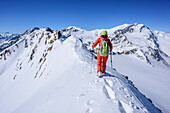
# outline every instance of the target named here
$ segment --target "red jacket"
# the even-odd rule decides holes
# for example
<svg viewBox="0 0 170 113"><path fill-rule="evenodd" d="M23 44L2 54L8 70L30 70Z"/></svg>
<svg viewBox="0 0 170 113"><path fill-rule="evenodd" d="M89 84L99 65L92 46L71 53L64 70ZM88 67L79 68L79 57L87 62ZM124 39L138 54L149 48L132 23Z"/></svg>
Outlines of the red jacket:
<svg viewBox="0 0 170 113"><path fill-rule="evenodd" d="M94 48L95 46L97 46L98 43L99 43L99 50L101 46L101 39L103 40L107 40L108 39L108 42L110 46L109 47L110 47L110 51L112 51L112 49L113 47L112 47L112 43L111 42L110 39L101 37L97 39L96 42L93 44L93 46L92 46ZM100 39L100 38L102 38Z"/></svg>

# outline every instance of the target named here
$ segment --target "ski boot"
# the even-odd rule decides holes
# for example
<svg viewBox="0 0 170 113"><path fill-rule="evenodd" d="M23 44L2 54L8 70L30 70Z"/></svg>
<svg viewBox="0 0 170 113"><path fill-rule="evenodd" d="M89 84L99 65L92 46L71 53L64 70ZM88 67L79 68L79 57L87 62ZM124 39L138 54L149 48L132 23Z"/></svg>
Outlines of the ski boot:
<svg viewBox="0 0 170 113"><path fill-rule="evenodd" d="M97 76L100 78L104 77L103 76L102 72L100 71L99 71Z"/></svg>

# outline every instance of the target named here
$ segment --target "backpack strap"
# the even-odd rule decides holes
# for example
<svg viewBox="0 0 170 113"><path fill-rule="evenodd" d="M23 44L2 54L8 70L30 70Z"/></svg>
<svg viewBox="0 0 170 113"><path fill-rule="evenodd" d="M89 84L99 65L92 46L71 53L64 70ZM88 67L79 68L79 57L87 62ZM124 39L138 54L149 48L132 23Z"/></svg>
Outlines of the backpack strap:
<svg viewBox="0 0 170 113"><path fill-rule="evenodd" d="M109 41L108 37L107 40L103 40L100 36L101 43L103 41L107 41L108 46L110 46L108 41Z"/></svg>

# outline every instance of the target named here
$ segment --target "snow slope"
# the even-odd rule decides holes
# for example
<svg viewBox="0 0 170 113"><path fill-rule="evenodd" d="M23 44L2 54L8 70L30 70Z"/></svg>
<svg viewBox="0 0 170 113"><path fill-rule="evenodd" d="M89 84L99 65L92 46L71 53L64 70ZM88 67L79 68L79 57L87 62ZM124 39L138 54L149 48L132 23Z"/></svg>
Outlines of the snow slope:
<svg viewBox="0 0 170 113"><path fill-rule="evenodd" d="M158 38L158 42L160 46L160 47L164 52L165 50L165 54L166 52L170 57L170 51L169 44L170 40L169 36L170 38L170 33L166 33L154 30L153 32L155 36L160 37Z"/></svg>
<svg viewBox="0 0 170 113"><path fill-rule="evenodd" d="M166 88L169 83L167 77L169 71L167 66L160 62L150 59L155 68L143 61L137 58L133 55L113 55L113 63L117 70L117 72L110 68L110 57L107 64L107 69L108 75L101 79L96 76L96 58L91 63L91 54L87 48L88 44L87 43L93 40L100 35L101 30L87 31L80 28L70 27L61 31L63 35L61 39L57 41L57 31L49 32L42 28L29 30L30 32L25 33L22 37L20 41L0 53L0 113L50 113L54 113L58 112L63 113L71 112L100 113L141 113L145 112L158 113L160 112L159 108L165 112L170 111L165 104L169 103L168 93L168 88ZM159 72L156 78L153 79L153 71L155 70ZM161 80L159 76L164 69L166 71ZM109 32L113 30L123 28L128 25L122 25L121 27L113 28ZM132 83L123 76L126 75L135 82ZM162 87L161 92L155 91L157 89ZM151 98L154 104L149 101L147 97ZM129 67L129 61L134 61ZM148 83L148 81L152 81L153 83L145 84L142 83ZM158 84L159 83L156 88L151 86ZM160 84L164 79L164 85ZM139 91L145 92L146 97L141 92ZM139 90L134 87L134 83ZM145 70L149 72L143 72L142 70ZM154 92L150 94L149 90ZM131 69L136 66L135 70ZM137 77L133 75L139 75ZM166 93L166 96L162 95ZM155 104L158 108L153 105Z"/></svg>

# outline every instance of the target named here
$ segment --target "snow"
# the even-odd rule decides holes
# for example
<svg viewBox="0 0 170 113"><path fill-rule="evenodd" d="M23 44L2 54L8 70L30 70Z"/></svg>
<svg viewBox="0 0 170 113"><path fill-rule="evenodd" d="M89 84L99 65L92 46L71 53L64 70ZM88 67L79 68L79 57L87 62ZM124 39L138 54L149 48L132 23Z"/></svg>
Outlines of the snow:
<svg viewBox="0 0 170 113"><path fill-rule="evenodd" d="M161 32L157 31L154 30L153 33L154 31L154 35L155 35L160 38L158 38L158 42L159 44L161 49L170 56L170 48L169 44L170 40L170 33Z"/></svg>
<svg viewBox="0 0 170 113"><path fill-rule="evenodd" d="M0 40L4 39L8 39L13 37L17 35L18 34L12 34L8 32L2 32L4 33L0 33Z"/></svg>
<svg viewBox="0 0 170 113"><path fill-rule="evenodd" d="M3 33L1 33L0 36L0 52L14 44L19 40L19 35L17 34L11 34L7 32Z"/></svg>
<svg viewBox="0 0 170 113"><path fill-rule="evenodd" d="M168 89L169 89L170 81L169 75L170 71L166 66L160 64L154 67L150 66L151 65L146 65L146 63L141 61L138 59L134 60L133 56L120 55L118 56L114 55L116 56L113 56L113 64L114 68L116 68L118 72L120 72L124 75L128 76L130 80L132 80L137 88L149 98L153 101L153 103L157 105L160 108L164 108L165 111L164 112L168 112L169 110L168 104L169 106L170 104L170 99L169 95L170 93ZM167 111L166 110L167 108Z"/></svg>
<svg viewBox="0 0 170 113"><path fill-rule="evenodd" d="M131 54L127 55L113 55L113 65L117 72L110 68L110 56L107 63L107 75L102 78L98 78L96 75L97 67L97 60L93 58L93 62L92 60L90 51L86 48L85 44L89 42L94 41L99 37L102 30L87 31L76 27L68 27L67 30L61 30L63 39L55 40L56 32L51 33L42 28L35 30L33 29L29 30L24 34L19 42L17 42L18 48L14 45L10 46L11 54L6 56L8 60L4 60L4 55L0 61L0 113L69 113L67 112L76 113L134 113L147 113L152 112L157 113L161 112L156 107L162 110L163 112L168 113L170 110L168 106L170 101L169 94L170 94L168 86L170 85L169 73L170 73L169 67L164 64L153 59L148 56L149 60L153 63L151 65ZM147 35L149 33L147 28L141 33L138 32L142 25L135 24L133 35L128 32L124 34L128 40L138 45L143 46L146 51L148 49L144 46L152 45L154 43L149 43L143 38L144 34ZM130 25L127 24L107 30L111 37L113 32L119 29L124 29ZM137 90L129 80L125 79L124 75L129 77L129 79L133 81L134 85L139 89ZM28 47L25 47L25 42L26 38L28 42ZM136 36L140 41L136 43L135 38ZM147 98L149 98L153 101L152 105ZM51 40L55 41L52 44ZM3 54L5 50L0 53Z"/></svg>

